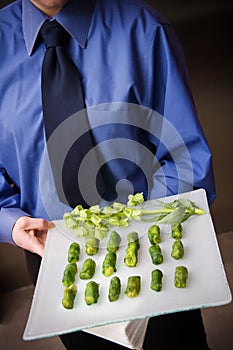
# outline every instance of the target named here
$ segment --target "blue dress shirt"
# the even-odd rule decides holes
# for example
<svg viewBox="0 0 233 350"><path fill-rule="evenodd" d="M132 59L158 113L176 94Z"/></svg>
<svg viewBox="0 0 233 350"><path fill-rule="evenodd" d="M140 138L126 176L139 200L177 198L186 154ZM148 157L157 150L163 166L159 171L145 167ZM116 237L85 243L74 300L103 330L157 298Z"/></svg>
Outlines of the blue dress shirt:
<svg viewBox="0 0 233 350"><path fill-rule="evenodd" d="M116 154L115 158L106 156L108 162L101 167L105 185L104 200L109 201L114 200L115 185L122 179L127 179L132 185L134 192L144 191L146 198L156 198L163 194L170 195L198 188L206 188L209 205L214 201L215 193L210 151L198 120L190 89L188 77L182 51L178 41L170 25L162 16L139 0L88 0L82 1L70 0L55 17L65 27L72 37L69 49L70 55L78 67L84 89L86 106L92 111L92 106L99 106L98 111L112 108L113 116L115 106L125 110L125 105L132 112L138 111L136 106L144 106L139 114L150 111L155 111L159 121L160 134L154 127L153 120L150 127L130 118L130 125L120 119L119 123L113 119L108 123L94 125L93 136L97 145L111 140L124 140L122 149L127 147L126 140L132 140L141 145L145 156L153 153L159 167L155 165L151 188L143 179L142 168L136 162L132 148L132 159ZM51 219L40 191L40 167L46 144L45 140L41 99L41 69L45 48L38 38L40 27L46 19L45 15L28 0L18 0L0 11L0 50L1 54L0 73L0 214L0 241L12 242L11 231L15 220L23 214ZM190 179L184 163L178 175L175 162L183 158L183 152L188 154L192 169ZM166 124L171 133L166 133ZM166 185L162 179L166 178Z"/></svg>

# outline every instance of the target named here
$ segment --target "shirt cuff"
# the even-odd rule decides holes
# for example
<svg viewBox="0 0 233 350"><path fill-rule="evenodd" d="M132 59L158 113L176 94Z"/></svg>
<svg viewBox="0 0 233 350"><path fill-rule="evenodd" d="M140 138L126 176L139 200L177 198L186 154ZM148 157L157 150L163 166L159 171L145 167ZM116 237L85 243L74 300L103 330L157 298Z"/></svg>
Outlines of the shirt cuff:
<svg viewBox="0 0 233 350"><path fill-rule="evenodd" d="M0 242L6 242L15 245L15 244L12 238L12 230L15 223L17 219L23 216L28 216L30 215L19 208L1 208L0 213Z"/></svg>

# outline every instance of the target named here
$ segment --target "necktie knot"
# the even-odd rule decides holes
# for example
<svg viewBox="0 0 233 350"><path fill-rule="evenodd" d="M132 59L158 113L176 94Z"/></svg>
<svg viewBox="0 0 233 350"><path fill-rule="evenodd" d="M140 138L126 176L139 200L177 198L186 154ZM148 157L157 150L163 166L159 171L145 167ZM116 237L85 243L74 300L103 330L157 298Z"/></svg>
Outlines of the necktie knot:
<svg viewBox="0 0 233 350"><path fill-rule="evenodd" d="M40 33L43 41L46 47L46 48L58 46L64 46L67 44L70 37L69 33L55 20L51 21L45 21L41 28Z"/></svg>

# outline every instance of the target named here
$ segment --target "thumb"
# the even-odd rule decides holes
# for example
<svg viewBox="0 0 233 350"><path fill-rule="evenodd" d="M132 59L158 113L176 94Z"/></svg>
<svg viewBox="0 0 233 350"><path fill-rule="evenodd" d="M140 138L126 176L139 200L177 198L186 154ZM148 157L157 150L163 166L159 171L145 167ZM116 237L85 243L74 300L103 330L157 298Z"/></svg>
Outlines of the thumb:
<svg viewBox="0 0 233 350"><path fill-rule="evenodd" d="M21 228L27 230L46 230L51 229L55 227L55 225L53 222L40 218L33 218L25 216L19 219Z"/></svg>

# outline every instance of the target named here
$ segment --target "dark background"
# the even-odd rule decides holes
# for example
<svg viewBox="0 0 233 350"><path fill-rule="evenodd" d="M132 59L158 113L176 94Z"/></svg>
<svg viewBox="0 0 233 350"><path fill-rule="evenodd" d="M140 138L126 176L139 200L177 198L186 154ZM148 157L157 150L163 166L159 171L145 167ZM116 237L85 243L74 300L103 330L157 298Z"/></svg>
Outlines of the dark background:
<svg viewBox="0 0 233 350"><path fill-rule="evenodd" d="M158 9L172 24L180 40L183 47L190 75L191 85L200 120L213 154L213 161L216 183L217 197L212 207L212 215L217 233L229 231L233 228L233 205L232 201L233 195L233 155L232 157L233 146L233 30L232 26L233 22L233 2L228 0L206 0L202 1L198 0L169 0L153 1L147 1Z"/></svg>
<svg viewBox="0 0 233 350"><path fill-rule="evenodd" d="M232 113L233 105L233 31L232 27L233 19L233 2L228 0L148 0L147 2L158 9L170 22L173 26L180 40L185 54L190 76L191 87L201 123L213 154L213 163L216 181L217 198L211 209L214 223L217 233L229 231L233 228L233 158L232 154L233 148L233 117ZM0 8L12 1L7 0L0 0Z"/></svg>

